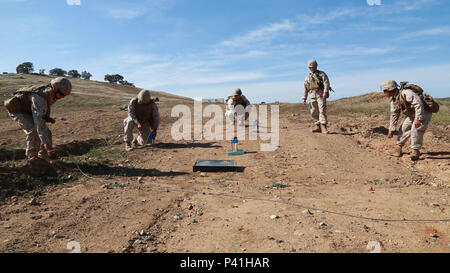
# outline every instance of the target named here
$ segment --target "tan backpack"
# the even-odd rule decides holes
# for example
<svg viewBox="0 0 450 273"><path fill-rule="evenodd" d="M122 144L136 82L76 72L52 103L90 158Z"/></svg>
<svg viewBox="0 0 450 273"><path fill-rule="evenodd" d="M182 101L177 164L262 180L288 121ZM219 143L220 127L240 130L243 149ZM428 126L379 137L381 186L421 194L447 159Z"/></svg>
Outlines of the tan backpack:
<svg viewBox="0 0 450 273"><path fill-rule="evenodd" d="M432 96L425 93L423 89L419 86L414 84L410 84L407 82L400 82L400 91L404 89L410 89L420 97L423 103L426 110L432 113L438 113L439 111L439 103L435 102ZM400 96L400 100L404 100L402 98L404 97Z"/></svg>
<svg viewBox="0 0 450 273"><path fill-rule="evenodd" d="M13 114L21 112L25 112L26 113L31 114L31 103L27 96L28 95L34 93L38 94L45 97L43 91L52 85L32 85L20 89L13 93L13 97L5 101L4 100L4 105L8 112Z"/></svg>

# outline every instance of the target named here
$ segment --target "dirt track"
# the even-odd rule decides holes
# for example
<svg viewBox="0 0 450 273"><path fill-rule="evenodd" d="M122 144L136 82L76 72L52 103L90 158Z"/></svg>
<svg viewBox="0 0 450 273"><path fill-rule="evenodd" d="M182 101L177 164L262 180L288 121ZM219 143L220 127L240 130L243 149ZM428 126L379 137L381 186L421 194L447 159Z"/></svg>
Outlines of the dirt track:
<svg viewBox="0 0 450 273"><path fill-rule="evenodd" d="M158 135L159 145L129 152L128 158L95 166L81 166L92 179L83 177L79 181L53 187L48 193L37 198L43 204L36 206L29 205L25 199L6 203L0 207L0 252L67 252L67 242L74 240L81 244L81 252L368 252L366 247L369 241L381 242L383 252L449 252L449 222L431 223L375 221L303 208L295 205L301 205L366 217L388 219L449 219L449 146L447 142L436 142L427 133L424 159L414 164L406 156L400 160L387 155L394 142L386 140L384 134L375 134L370 137L343 131L349 120L330 116L332 135L312 134L308 116L305 111L301 116L283 112L280 123L280 148L274 152L260 152L259 141L243 141L242 148L249 153L242 156L228 157L225 152L229 147L228 141L208 142L171 142L169 119L162 127ZM68 126L86 139L111 135L119 130L125 113L106 110L98 113L104 123L96 125L96 118L86 113L89 125L85 128L76 122L86 117L67 118ZM246 168L244 173L202 174L192 172L192 166L196 159L233 159ZM59 127L53 134L60 144L76 139L77 133L65 135ZM9 135L2 137L3 141L17 137L24 138L12 122L5 125ZM111 144L110 149L122 149L122 143ZM360 132L366 121L359 119L360 128L353 131ZM95 128L96 135L88 134L87 128ZM169 116L169 110L164 110L162 115Z"/></svg>

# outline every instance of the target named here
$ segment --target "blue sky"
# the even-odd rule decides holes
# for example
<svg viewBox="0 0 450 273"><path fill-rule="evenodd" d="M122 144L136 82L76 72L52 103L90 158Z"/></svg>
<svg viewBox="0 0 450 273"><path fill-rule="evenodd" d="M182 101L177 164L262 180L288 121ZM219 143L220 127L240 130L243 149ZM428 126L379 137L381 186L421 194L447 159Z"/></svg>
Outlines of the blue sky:
<svg viewBox="0 0 450 273"><path fill-rule="evenodd" d="M235 87L240 87L252 102L269 101L300 102L303 80L308 75L307 61L316 58L320 69L326 72L336 93L331 93L332 99L378 91L380 83L386 79L405 80L419 84L434 97L450 97L450 0L357 0L346 1L324 0L309 1L293 0L152 0L130 1L104 0L0 0L0 32L2 39L0 46L0 71L14 72L17 65L26 61L33 62L35 70L56 68L86 70L93 74L93 79L103 81L104 75L119 73L139 87L193 97L227 97Z"/></svg>

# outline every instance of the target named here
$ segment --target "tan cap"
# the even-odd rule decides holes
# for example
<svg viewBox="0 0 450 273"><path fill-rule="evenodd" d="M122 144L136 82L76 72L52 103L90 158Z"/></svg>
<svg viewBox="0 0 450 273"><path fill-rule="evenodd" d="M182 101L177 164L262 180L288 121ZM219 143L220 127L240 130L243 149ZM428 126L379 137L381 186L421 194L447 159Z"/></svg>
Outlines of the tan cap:
<svg viewBox="0 0 450 273"><path fill-rule="evenodd" d="M242 95L242 92L240 88L236 88L233 92L233 96L240 95Z"/></svg>
<svg viewBox="0 0 450 273"><path fill-rule="evenodd" d="M57 77L51 81L51 86L56 89L60 92L65 96L66 96L70 94L72 89L72 86L71 82L67 79L63 77Z"/></svg>
<svg viewBox="0 0 450 273"><path fill-rule="evenodd" d="M398 88L398 84L393 80L386 80L388 81L384 81L381 85L381 89L383 92L386 91L392 91Z"/></svg>
<svg viewBox="0 0 450 273"><path fill-rule="evenodd" d="M317 61L313 59L312 61L311 59L308 63L308 67L317 67L318 66Z"/></svg>
<svg viewBox="0 0 450 273"><path fill-rule="evenodd" d="M151 99L151 95L149 90L146 90L142 89L138 94L137 99L138 97L138 103L141 104L146 104L150 103Z"/></svg>

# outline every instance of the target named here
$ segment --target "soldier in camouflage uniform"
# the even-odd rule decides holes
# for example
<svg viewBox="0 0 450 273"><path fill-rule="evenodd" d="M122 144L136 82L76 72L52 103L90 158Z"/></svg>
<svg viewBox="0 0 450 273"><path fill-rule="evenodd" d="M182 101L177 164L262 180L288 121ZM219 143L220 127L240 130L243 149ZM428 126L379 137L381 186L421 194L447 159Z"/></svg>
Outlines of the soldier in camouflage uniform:
<svg viewBox="0 0 450 273"><path fill-rule="evenodd" d="M25 131L27 144L26 151L27 159L32 160L39 158L46 160L53 154L52 139L52 134L45 122L50 122L54 123L54 120L50 118L50 106L58 100L63 98L71 93L72 87L71 83L67 78L59 77L52 80L50 84L46 85L36 85L23 88L15 92L14 97L4 102L5 106L8 111L10 117L19 124L20 128Z"/></svg>
<svg viewBox="0 0 450 273"><path fill-rule="evenodd" d="M227 109L225 115L228 118L233 122L238 121L238 125L243 126L245 126L245 120L247 120L249 116L249 108L251 104L250 103L248 99L243 95L241 90L240 88L236 88L233 92L232 96L228 97L226 104L227 104ZM238 105L242 106L245 111L245 113L240 113L239 109L235 107L239 106Z"/></svg>
<svg viewBox="0 0 450 273"><path fill-rule="evenodd" d="M391 113L390 118L390 123L388 137L392 138L397 128L398 121L401 113L402 112L407 116L398 132L397 148L391 156L402 157L402 147L405 145L408 138L411 138L411 147L413 151L409 157L413 160L418 160L420 156L420 150L423 144L423 137L432 117L432 113L427 110L422 100L413 90L406 88L399 90L398 85L394 80L389 80L382 83L381 89L387 97L391 97L390 109Z"/></svg>
<svg viewBox="0 0 450 273"><path fill-rule="evenodd" d="M124 121L124 132L125 150L130 151L133 147L138 145L143 146L147 144L149 136L156 137L158 128L160 123L160 117L158 108L155 102L151 98L150 90L141 90L135 98L131 99L128 108L128 117ZM133 130L136 125L139 131L139 135L133 138Z"/></svg>
<svg viewBox="0 0 450 273"><path fill-rule="evenodd" d="M329 132L327 128L327 108L326 101L329 96L330 85L328 77L325 72L321 71L317 69L318 63L314 60L309 61L308 66L311 72L306 78L304 84L304 89L302 99L304 105L306 105L306 101L309 93L310 95L310 109L311 115L315 122L315 128L312 129L312 132L318 133L322 132L328 134Z"/></svg>

